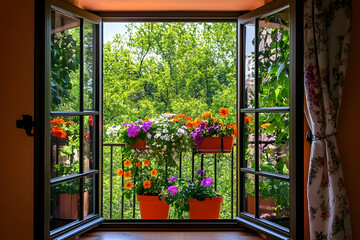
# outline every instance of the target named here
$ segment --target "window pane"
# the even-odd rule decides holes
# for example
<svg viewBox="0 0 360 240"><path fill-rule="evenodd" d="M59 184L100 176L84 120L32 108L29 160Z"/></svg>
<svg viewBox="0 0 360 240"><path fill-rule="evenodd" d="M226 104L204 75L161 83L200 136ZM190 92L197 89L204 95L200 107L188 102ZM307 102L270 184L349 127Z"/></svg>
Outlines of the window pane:
<svg viewBox="0 0 360 240"><path fill-rule="evenodd" d="M84 171L87 171L95 168L94 162L95 156L94 157L95 150L94 152L95 142L95 131L94 126L95 116L85 116L84 119L84 131L83 135L84 141Z"/></svg>
<svg viewBox="0 0 360 240"><path fill-rule="evenodd" d="M245 99L246 99L244 103L246 108L254 108L255 106L255 98L254 100L255 92L255 21L251 21L251 22L247 24L244 26L245 36L245 47L244 45L245 51Z"/></svg>
<svg viewBox="0 0 360 240"><path fill-rule="evenodd" d="M54 111L64 110L68 111L75 110L80 110L80 100L79 102L80 90L80 71L80 20L65 15L54 11L52 11L51 32L51 109Z"/></svg>
<svg viewBox="0 0 360 240"><path fill-rule="evenodd" d="M245 204L246 202L245 206L244 211L249 213L253 215L255 215L255 175L246 173L245 176Z"/></svg>
<svg viewBox="0 0 360 240"><path fill-rule="evenodd" d="M84 217L85 217L94 213L95 195L94 188L95 180L95 176L90 176L92 177L87 177L85 178L84 187L84 204L83 209Z"/></svg>
<svg viewBox="0 0 360 240"><path fill-rule="evenodd" d="M260 218L263 218L283 226L289 228L289 219L290 213L289 215L290 195L290 182L280 180L263 177L260 177L259 182L259 191L260 197L259 210Z"/></svg>
<svg viewBox="0 0 360 240"><path fill-rule="evenodd" d="M95 78L94 73L95 75L94 60L94 46L95 48L94 39L94 25L90 23L86 22L84 22L84 109L87 110L94 110L94 87L95 81L94 83Z"/></svg>
<svg viewBox="0 0 360 240"><path fill-rule="evenodd" d="M51 123L51 130L50 128L51 136L51 176L52 178L64 176L75 173L79 173L79 156L80 142L79 135L80 117L56 117L52 118Z"/></svg>
<svg viewBox="0 0 360 240"><path fill-rule="evenodd" d="M50 226L50 230L53 230L57 228L61 227L78 219L79 197L80 182L78 178L76 180L63 183L51 187L51 207Z"/></svg>
<svg viewBox="0 0 360 240"><path fill-rule="evenodd" d="M245 160L244 166L250 168L255 169L255 118L254 114L245 114L244 123L245 129L244 133L245 149L245 156L244 160Z"/></svg>
<svg viewBox="0 0 360 240"><path fill-rule="evenodd" d="M277 13L259 19L259 56L258 60L259 80L259 107L270 107L289 106L289 77L290 49L289 26L289 10L288 8Z"/></svg>
<svg viewBox="0 0 360 240"><path fill-rule="evenodd" d="M259 116L259 142L260 164L260 170L265 171L272 172L282 174L289 174L289 113L260 113Z"/></svg>

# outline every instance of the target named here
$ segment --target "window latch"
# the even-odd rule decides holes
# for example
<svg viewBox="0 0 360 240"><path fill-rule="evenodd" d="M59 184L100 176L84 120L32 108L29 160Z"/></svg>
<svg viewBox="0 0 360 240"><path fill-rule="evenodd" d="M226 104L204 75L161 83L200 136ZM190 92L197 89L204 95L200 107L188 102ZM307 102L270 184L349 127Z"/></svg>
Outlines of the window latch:
<svg viewBox="0 0 360 240"><path fill-rule="evenodd" d="M16 127L19 128L23 129L25 130L27 135L30 136L34 136L34 133L32 133L32 129L34 125L34 123L32 119L32 116L28 115L22 115L22 120L16 120Z"/></svg>

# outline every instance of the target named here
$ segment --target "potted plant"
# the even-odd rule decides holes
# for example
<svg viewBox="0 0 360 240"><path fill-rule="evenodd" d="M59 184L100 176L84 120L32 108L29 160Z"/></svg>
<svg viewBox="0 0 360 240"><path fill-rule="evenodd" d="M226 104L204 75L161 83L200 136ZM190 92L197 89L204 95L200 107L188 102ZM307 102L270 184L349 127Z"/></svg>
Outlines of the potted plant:
<svg viewBox="0 0 360 240"><path fill-rule="evenodd" d="M137 195L137 200L139 204L141 219L167 219L169 215L170 205L165 202L163 195L161 195L162 189L166 181L165 174L153 167L155 163L147 159L142 159L136 156L131 159L126 159L124 162L124 169L117 169L117 175L124 177L125 183L121 190L121 194L129 200L134 193Z"/></svg>
<svg viewBox="0 0 360 240"><path fill-rule="evenodd" d="M206 172L198 169L198 175L196 176L194 181L190 181L179 179L175 176L169 179L168 183L171 183L172 185L168 187L167 191L165 194L166 198L166 202L172 204L176 211L179 218L181 218L184 212L189 212L189 219L218 219L220 215L221 208L224 198L223 196L216 194L211 177L206 176Z"/></svg>
<svg viewBox="0 0 360 240"><path fill-rule="evenodd" d="M123 141L128 144L141 151L144 151L146 148L146 135L150 128L151 128L152 122L152 121L148 119L144 121L141 119L137 119L137 121L128 123L123 123L122 125L126 127L126 131L123 132L122 137Z"/></svg>

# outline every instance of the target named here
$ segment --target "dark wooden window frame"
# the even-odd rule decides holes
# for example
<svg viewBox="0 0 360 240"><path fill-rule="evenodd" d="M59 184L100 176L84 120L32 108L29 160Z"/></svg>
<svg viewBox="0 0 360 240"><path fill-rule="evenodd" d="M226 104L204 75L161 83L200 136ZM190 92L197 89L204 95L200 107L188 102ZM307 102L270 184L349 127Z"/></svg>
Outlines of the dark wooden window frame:
<svg viewBox="0 0 360 240"><path fill-rule="evenodd" d="M304 219L303 160L303 80L303 39L303 30L302 26L303 16L303 3L299 0L277 0L249 13L241 12L185 12L181 11L159 12L99 12L87 13L71 5L58 0L35 0L35 128L34 161L34 239L49 239L49 218L50 214L48 206L50 198L50 191L45 191L50 188L49 163L47 163L49 153L45 148L49 148L48 120L50 115L50 98L46 92L49 87L50 71L50 64L48 55L50 38L49 34L51 2L56 2L60 10L69 9L68 13L63 11L63 13L91 20L93 14L100 16L103 22L224 22L237 22L238 16L260 15L276 5L283 5L290 2L291 22L291 41L295 47L291 47L292 63L292 69L290 94L292 98L290 107L294 111L290 111L291 125L300 127L291 127L291 159L299 159L290 168L290 181L292 188L290 192L291 206L297 206L290 209L290 234L284 234L266 223L262 225L243 214L234 220L170 220L166 221L158 220L102 220L101 218L87 219L81 222L73 224L69 231L57 239L68 239L84 232L93 227L109 230L197 230L245 230L243 226L280 239L303 239ZM102 54L102 38L97 45L100 56L97 60L100 64L98 71L99 86L102 92L102 72L101 68ZM98 99L98 112L85 113L76 113L82 115L102 114L102 100L100 95ZM97 185L99 198L101 199L102 188L101 176ZM101 156L102 142L102 136L99 136L100 142L98 160ZM102 170L102 161L97 168L100 175ZM101 205L97 205L98 213L102 216ZM73 115L68 112L54 113L52 114ZM240 190L237 197L240 207L241 203ZM238 104L238 124L241 111ZM99 23L99 31L102 31L102 23ZM237 183L240 187L239 177L237 175ZM238 35L237 46L241 43ZM99 132L102 132L102 126L99 125ZM239 90L237 90L238 99L240 99ZM241 215L239 207L237 215Z"/></svg>

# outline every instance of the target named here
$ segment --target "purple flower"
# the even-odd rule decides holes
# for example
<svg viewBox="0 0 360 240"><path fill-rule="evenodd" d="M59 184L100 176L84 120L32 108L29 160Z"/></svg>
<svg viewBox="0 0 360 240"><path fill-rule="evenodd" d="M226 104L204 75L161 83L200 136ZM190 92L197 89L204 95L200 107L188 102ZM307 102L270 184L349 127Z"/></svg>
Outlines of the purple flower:
<svg viewBox="0 0 360 240"><path fill-rule="evenodd" d="M143 120L141 119L137 119L138 122L143 122Z"/></svg>
<svg viewBox="0 0 360 240"><path fill-rule="evenodd" d="M197 145L199 148L202 144L203 140L203 134L202 136L201 132L197 132L195 129L195 132L191 132L190 135L191 137Z"/></svg>
<svg viewBox="0 0 360 240"><path fill-rule="evenodd" d="M177 193L178 191L177 186L172 186L168 187L168 192L172 195L178 194Z"/></svg>
<svg viewBox="0 0 360 240"><path fill-rule="evenodd" d="M200 175L202 174L206 175L206 172L202 170L198 170L197 172L199 176Z"/></svg>
<svg viewBox="0 0 360 240"><path fill-rule="evenodd" d="M201 186L205 185L207 187L211 185L212 185L212 178L210 177L205 177L201 182Z"/></svg>
<svg viewBox="0 0 360 240"><path fill-rule="evenodd" d="M121 125L126 126L133 125L133 123L124 123Z"/></svg>
<svg viewBox="0 0 360 240"><path fill-rule="evenodd" d="M152 122L150 121L148 122L144 122L141 124L141 128L145 131L143 132L146 132L151 128Z"/></svg>
<svg viewBox="0 0 360 240"><path fill-rule="evenodd" d="M137 136L140 130L140 126L137 126L132 124L128 129L126 129L128 133L129 138L130 137L134 137Z"/></svg>
<svg viewBox="0 0 360 240"><path fill-rule="evenodd" d="M170 183L173 181L177 180L177 177L175 176L171 178L169 178L171 179L167 182Z"/></svg>
<svg viewBox="0 0 360 240"><path fill-rule="evenodd" d="M199 125L200 128L203 129L206 127L206 126L205 122L201 122Z"/></svg>

